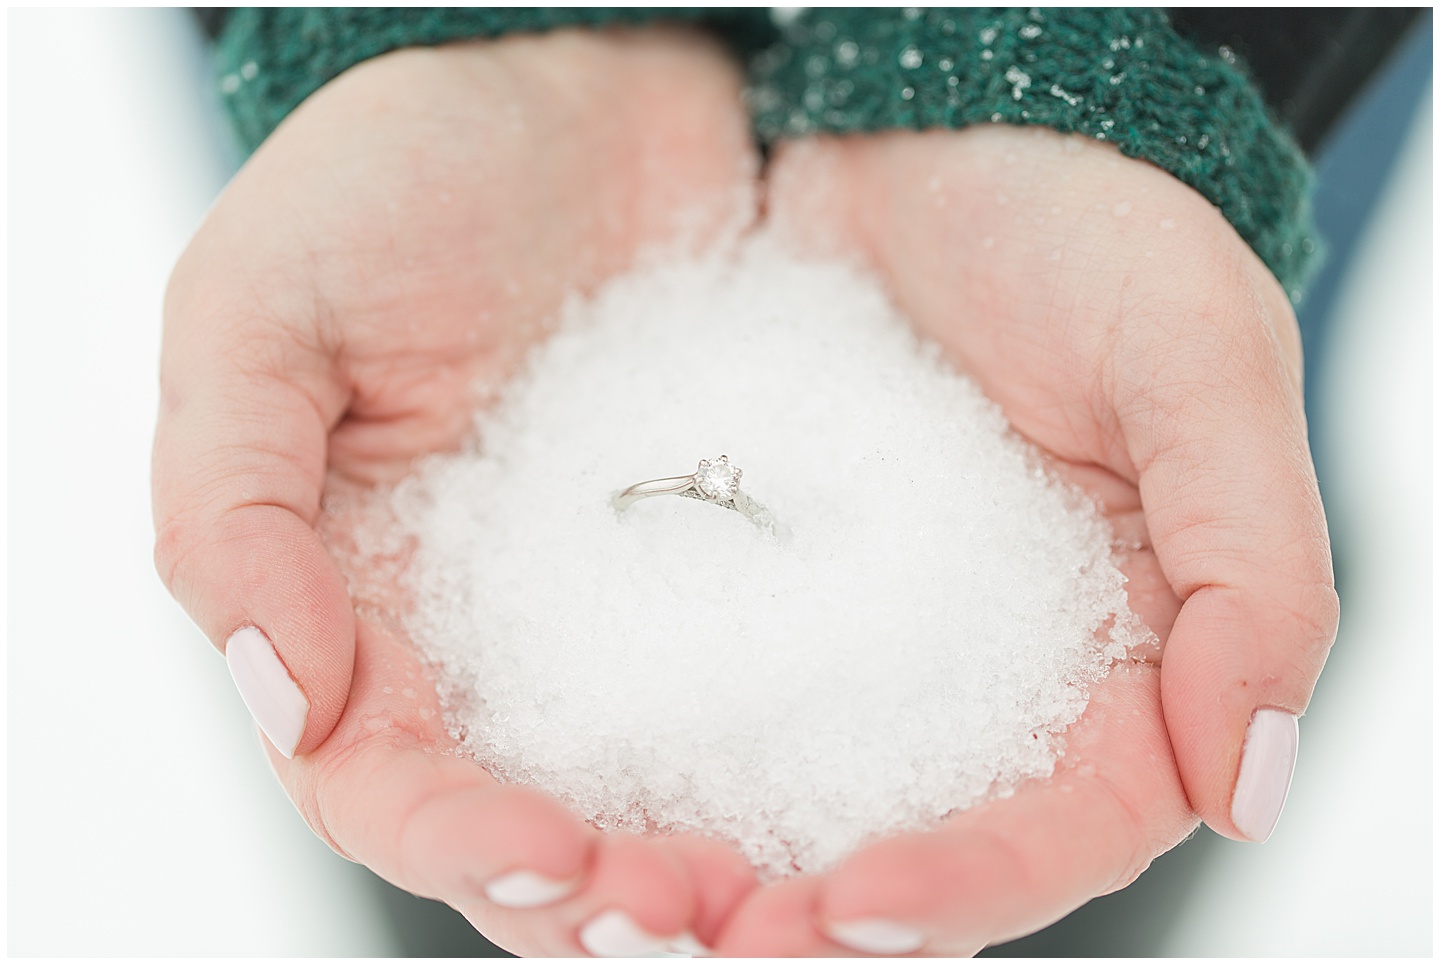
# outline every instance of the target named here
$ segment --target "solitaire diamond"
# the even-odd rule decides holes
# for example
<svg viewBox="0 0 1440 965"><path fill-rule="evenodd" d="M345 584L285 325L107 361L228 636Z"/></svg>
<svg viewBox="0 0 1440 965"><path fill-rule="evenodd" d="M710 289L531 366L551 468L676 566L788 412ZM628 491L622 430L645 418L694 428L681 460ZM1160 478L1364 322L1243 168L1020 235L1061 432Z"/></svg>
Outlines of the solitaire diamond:
<svg viewBox="0 0 1440 965"><path fill-rule="evenodd" d="M723 501L732 499L738 491L739 482L742 474L740 469L731 465L726 456L722 455L717 460L701 460L696 475L696 486L705 497L714 500Z"/></svg>

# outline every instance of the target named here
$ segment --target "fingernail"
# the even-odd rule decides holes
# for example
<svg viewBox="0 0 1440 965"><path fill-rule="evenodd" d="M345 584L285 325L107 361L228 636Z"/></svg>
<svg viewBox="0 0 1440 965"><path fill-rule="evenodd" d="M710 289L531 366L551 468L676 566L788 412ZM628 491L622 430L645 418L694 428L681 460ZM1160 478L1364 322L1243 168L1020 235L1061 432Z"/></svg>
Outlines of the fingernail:
<svg viewBox="0 0 1440 965"><path fill-rule="evenodd" d="M827 924L824 929L827 935L836 942L853 950L868 954L891 956L911 953L921 948L924 943L924 935L915 928L885 919L871 918Z"/></svg>
<svg viewBox="0 0 1440 965"><path fill-rule="evenodd" d="M670 941L668 950L675 955L694 957L708 957L714 954L713 950L699 941L692 933L687 931L678 936Z"/></svg>
<svg viewBox="0 0 1440 965"><path fill-rule="evenodd" d="M1252 841L1262 842L1268 839L1276 826L1286 799L1295 767L1298 745L1298 718L1286 711L1270 708L1261 708L1255 712L1247 731L1239 772L1232 801L1232 820L1238 830Z"/></svg>
<svg viewBox="0 0 1440 965"><path fill-rule="evenodd" d="M307 699L276 652L268 638L257 627L249 626L235 631L227 640L225 650L227 664L245 705L269 740L287 759L292 757L304 732L309 708Z"/></svg>
<svg viewBox="0 0 1440 965"><path fill-rule="evenodd" d="M671 938L657 937L643 930L623 910L611 909L594 917L581 928L579 935L580 944L593 957L632 957L653 955L670 951Z"/></svg>
<svg viewBox="0 0 1440 965"><path fill-rule="evenodd" d="M484 893L489 900L503 907L515 909L537 908L554 903L575 893L580 882L579 876L561 880L548 877L526 870L518 870L494 878L484 885Z"/></svg>

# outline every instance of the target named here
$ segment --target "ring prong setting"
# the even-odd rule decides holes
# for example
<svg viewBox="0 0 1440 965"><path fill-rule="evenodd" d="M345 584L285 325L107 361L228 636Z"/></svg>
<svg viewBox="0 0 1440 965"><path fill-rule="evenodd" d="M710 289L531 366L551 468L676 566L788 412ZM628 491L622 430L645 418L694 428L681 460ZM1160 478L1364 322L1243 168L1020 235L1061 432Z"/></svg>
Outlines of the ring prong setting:
<svg viewBox="0 0 1440 965"><path fill-rule="evenodd" d="M709 500L722 502L733 499L738 491L742 473L740 469L731 465L726 455L721 455L716 460L702 459L699 463L695 476L695 485L700 494Z"/></svg>

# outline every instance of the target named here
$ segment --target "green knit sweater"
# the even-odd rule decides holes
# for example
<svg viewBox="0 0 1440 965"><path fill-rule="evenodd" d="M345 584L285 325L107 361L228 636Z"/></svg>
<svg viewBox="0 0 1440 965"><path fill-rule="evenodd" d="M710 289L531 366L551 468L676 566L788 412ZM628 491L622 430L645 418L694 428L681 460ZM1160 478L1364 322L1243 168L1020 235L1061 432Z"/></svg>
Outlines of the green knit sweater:
<svg viewBox="0 0 1440 965"><path fill-rule="evenodd" d="M760 142L817 133L852 133L890 129L958 128L979 123L1036 124L1109 142L1126 154L1159 165L1214 203L1296 300L1318 260L1310 207L1311 172L1297 144L1275 121L1234 56L1209 55L1177 35L1159 9L897 8L808 9L794 15L772 17L767 10L613 8L363 9L244 9L235 11L219 41L219 86L244 148L252 151L298 103L343 70L394 48L567 26L682 18L717 30L749 67L748 103Z"/></svg>

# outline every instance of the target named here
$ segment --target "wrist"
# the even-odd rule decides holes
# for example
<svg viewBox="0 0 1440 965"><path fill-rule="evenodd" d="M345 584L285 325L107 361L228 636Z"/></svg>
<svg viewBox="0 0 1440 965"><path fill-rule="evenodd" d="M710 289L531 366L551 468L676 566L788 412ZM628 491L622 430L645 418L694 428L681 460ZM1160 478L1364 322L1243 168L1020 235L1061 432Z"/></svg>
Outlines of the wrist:
<svg viewBox="0 0 1440 965"><path fill-rule="evenodd" d="M957 128L993 123L1043 126L1109 143L1128 156L1153 163L1203 195L1240 234L1295 299L1315 263L1316 248L1309 204L1311 173L1295 142L1273 121L1259 95L1237 64L1206 54L1177 35L1158 9L1054 10L933 8L923 11L809 10L784 27L784 39L753 61L750 93L758 134L766 141L815 133L840 134L895 129Z"/></svg>
<svg viewBox="0 0 1440 965"><path fill-rule="evenodd" d="M350 68L400 48L437 46L465 40L491 39L522 33L541 33L564 27L599 27L646 24L662 20L703 24L711 28L738 53L746 53L773 38L764 11L730 11L699 8L238 8L226 19L217 43L217 71L222 98L244 153L249 154L304 100Z"/></svg>

